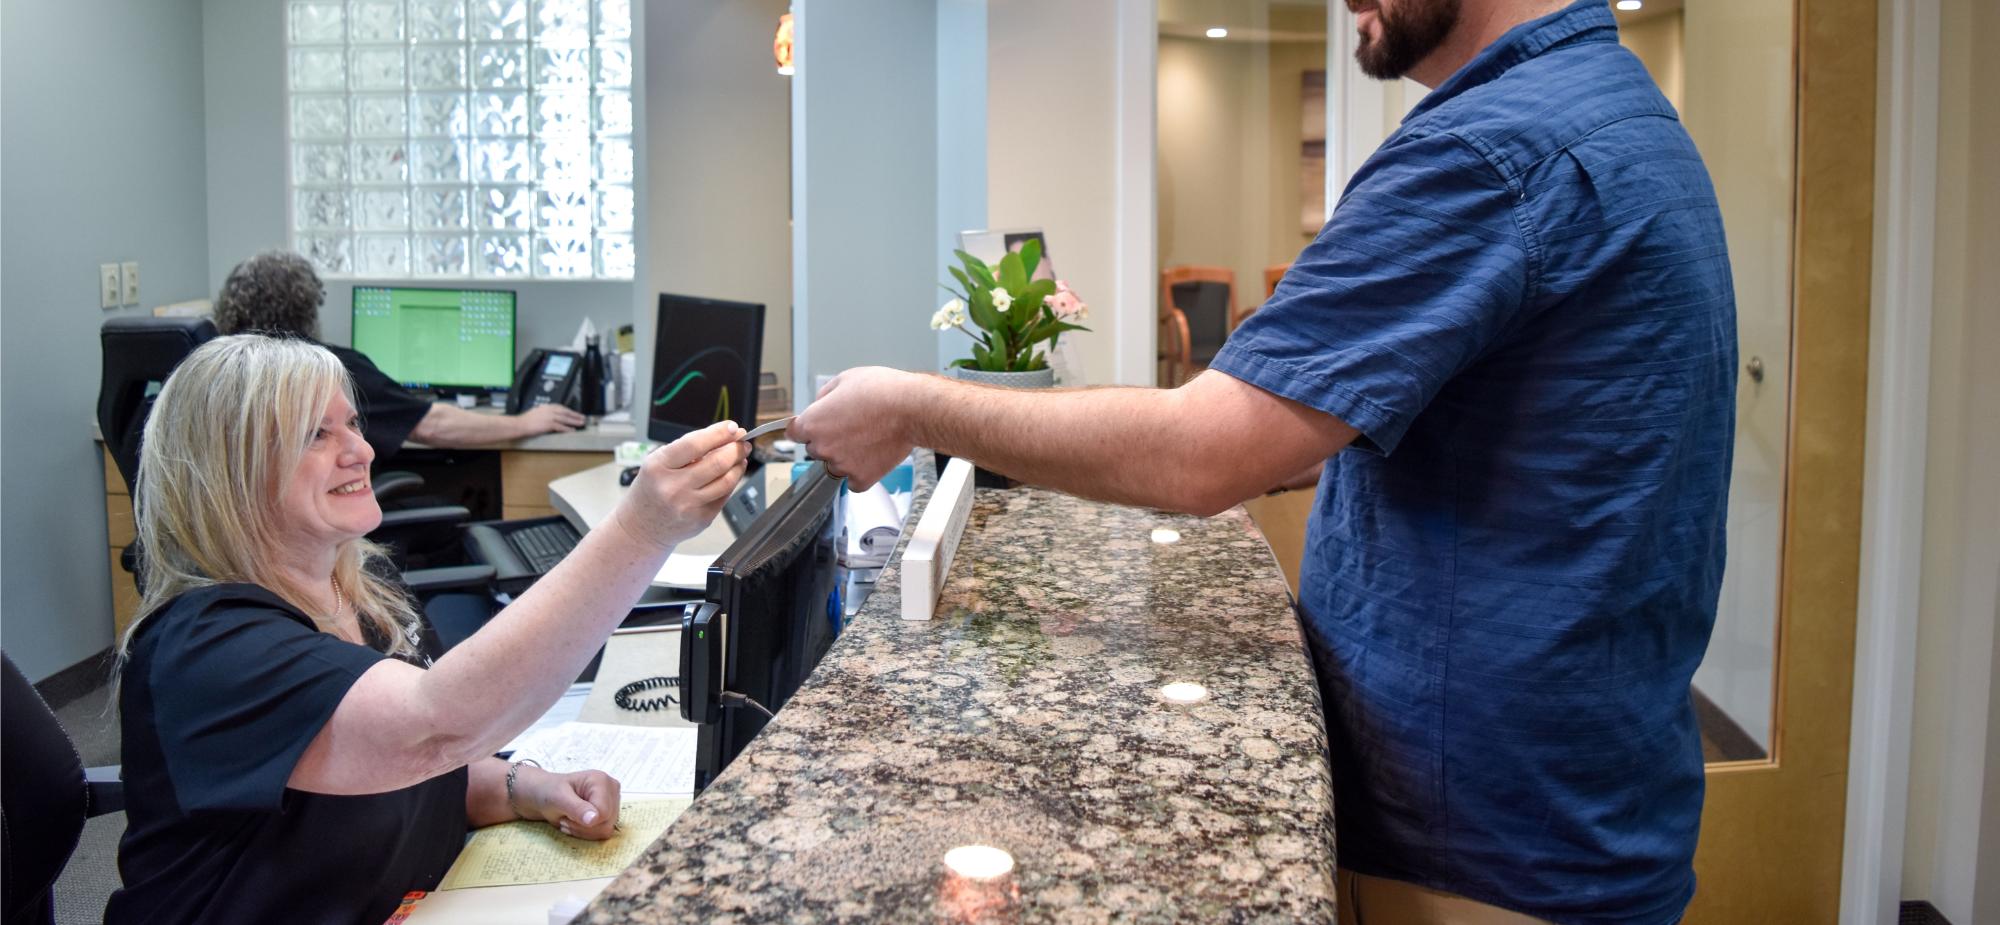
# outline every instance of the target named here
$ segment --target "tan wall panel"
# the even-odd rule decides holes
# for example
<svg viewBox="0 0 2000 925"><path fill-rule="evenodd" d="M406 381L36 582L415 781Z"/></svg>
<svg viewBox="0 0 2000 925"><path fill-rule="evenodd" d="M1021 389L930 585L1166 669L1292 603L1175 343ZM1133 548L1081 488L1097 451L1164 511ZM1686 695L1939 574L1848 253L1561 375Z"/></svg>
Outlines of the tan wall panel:
<svg viewBox="0 0 2000 925"><path fill-rule="evenodd" d="M129 495L129 490L110 453L102 452L102 459L105 476L105 490L107 494Z"/></svg>
<svg viewBox="0 0 2000 925"><path fill-rule="evenodd" d="M133 503L130 495L118 494L106 494L107 526L110 546L121 547L130 545L134 541L135 529Z"/></svg>
<svg viewBox="0 0 2000 925"><path fill-rule="evenodd" d="M136 615L140 600L133 575L125 571L120 562L123 547L114 547L109 550L109 567L113 604L114 626L113 645L120 641Z"/></svg>
<svg viewBox="0 0 2000 925"><path fill-rule="evenodd" d="M612 461L609 454L568 452L506 451L501 456L503 508L527 507L546 508L550 505L548 486L550 481Z"/></svg>

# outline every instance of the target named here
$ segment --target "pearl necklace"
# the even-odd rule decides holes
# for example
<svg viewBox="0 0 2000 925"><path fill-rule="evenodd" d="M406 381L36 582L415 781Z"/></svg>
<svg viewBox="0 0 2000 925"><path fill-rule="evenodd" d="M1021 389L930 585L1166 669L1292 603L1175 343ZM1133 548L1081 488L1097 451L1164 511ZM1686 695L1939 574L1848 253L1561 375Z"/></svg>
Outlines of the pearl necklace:
<svg viewBox="0 0 2000 925"><path fill-rule="evenodd" d="M332 621L337 625L345 610L345 604L344 595L338 581L337 577L332 577L331 581L336 600L336 606L332 616Z"/></svg>

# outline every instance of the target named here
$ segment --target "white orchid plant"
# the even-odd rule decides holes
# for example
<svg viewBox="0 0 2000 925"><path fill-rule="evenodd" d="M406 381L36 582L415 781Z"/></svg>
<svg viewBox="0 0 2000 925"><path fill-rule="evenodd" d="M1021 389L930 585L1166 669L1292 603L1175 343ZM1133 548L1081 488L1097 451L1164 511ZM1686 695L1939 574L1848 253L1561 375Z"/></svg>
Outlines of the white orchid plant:
<svg viewBox="0 0 2000 925"><path fill-rule="evenodd" d="M1079 323L1087 318L1088 307L1061 280L1031 278L1041 259L1041 242L1030 239L1018 253L1009 252L992 266L962 250L955 252L964 266L948 268L960 286L943 285L954 297L939 308L930 321L933 330L959 329L973 338L972 356L954 361L951 366L995 372L1030 372L1048 368L1047 354L1065 331L1089 331Z"/></svg>

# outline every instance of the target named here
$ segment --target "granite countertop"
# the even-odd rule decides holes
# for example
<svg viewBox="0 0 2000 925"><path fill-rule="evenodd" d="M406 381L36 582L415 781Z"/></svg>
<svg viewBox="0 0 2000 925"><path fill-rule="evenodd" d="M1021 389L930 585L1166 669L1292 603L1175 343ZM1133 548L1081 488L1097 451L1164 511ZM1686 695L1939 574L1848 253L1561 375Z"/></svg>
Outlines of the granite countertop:
<svg viewBox="0 0 2000 925"><path fill-rule="evenodd" d="M876 591L809 680L764 731L647 853L597 897L582 920L592 923L905 922L1323 922L1335 919L1332 787L1317 693L1284 581L1261 535L1240 508L1208 520L1110 505L1031 489L980 492L934 622L900 621L898 565L886 570ZM973 844L1002 847L1016 862L1008 875L977 881L949 871L941 860L950 848ZM1207 698L1190 704L1170 703L1160 688L1184 680L1206 686ZM1156 527L1179 531L1178 542L1155 542Z"/></svg>

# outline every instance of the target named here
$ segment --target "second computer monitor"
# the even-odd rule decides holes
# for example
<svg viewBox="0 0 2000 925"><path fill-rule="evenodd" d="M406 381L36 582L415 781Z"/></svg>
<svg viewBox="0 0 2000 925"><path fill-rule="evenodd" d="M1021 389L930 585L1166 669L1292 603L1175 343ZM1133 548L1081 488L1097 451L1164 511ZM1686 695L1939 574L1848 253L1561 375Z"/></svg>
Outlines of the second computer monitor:
<svg viewBox="0 0 2000 925"><path fill-rule="evenodd" d="M515 293L511 291L356 286L353 290L352 346L395 380L407 386L448 391L505 390L512 384L514 372Z"/></svg>
<svg viewBox="0 0 2000 925"><path fill-rule="evenodd" d="M647 395L648 439L667 443L685 434L723 420L733 420L745 429L755 426L765 306L757 304L664 294L659 299L651 391Z"/></svg>

